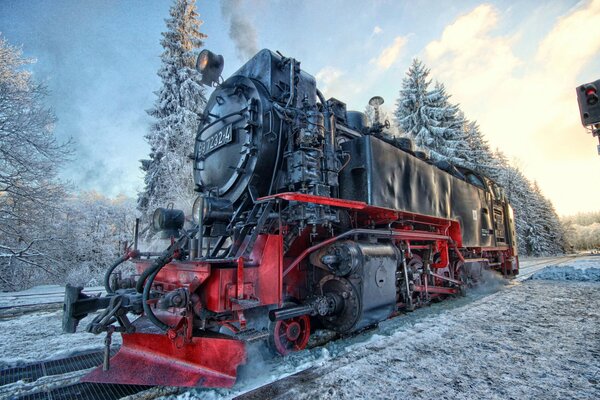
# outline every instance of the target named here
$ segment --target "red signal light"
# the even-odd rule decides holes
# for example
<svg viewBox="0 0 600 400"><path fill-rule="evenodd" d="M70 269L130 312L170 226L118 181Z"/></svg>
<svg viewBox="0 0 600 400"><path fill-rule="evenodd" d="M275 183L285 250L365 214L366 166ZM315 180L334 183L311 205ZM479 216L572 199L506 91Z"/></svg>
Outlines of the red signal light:
<svg viewBox="0 0 600 400"><path fill-rule="evenodd" d="M580 85L576 88L577 98L581 119L583 126L589 127L600 123L600 78L598 80Z"/></svg>
<svg viewBox="0 0 600 400"><path fill-rule="evenodd" d="M592 84L589 84L584 86L587 104L591 106L595 106L599 102L599 98L598 98L596 86Z"/></svg>

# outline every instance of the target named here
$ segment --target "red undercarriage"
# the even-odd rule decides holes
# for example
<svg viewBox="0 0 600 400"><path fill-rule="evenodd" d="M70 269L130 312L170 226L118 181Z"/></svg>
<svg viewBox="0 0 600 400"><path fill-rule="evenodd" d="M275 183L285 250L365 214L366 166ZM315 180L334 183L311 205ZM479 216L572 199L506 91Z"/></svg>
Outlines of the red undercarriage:
<svg viewBox="0 0 600 400"><path fill-rule="evenodd" d="M110 369L106 371L99 367L84 378L85 381L131 384L198 387L230 387L235 383L237 367L246 362L245 343L234 336L246 328L245 310L252 307L274 305L280 307L286 298L302 299L305 279L304 267L310 253L343 238L363 233L367 229L355 228L336 237L310 241L309 235L299 237L284 258L282 233L275 235L259 235L250 257L224 263L188 262L174 261L164 267L155 278L154 285L165 292L183 287L200 295L192 298L192 305L186 310L177 309L173 312L155 312L159 318L173 327L165 333L157 329L144 317L136 321L136 333L124 334L122 347L110 362ZM482 248L463 248L461 231L458 222L371 206L361 202L293 193L283 193L260 200L265 201L272 199L322 204L346 210L352 213L356 227L383 226L393 223L394 228L386 228L390 239L407 244L410 252L432 247L440 256L431 266L435 271L448 266L451 252L463 261L465 251L483 257L495 257L497 269L507 275L518 274L518 259L510 247ZM231 319L218 321L222 327L231 331L234 335L215 334L200 337L193 335L193 321L202 309L215 313L230 313ZM414 285L414 291L428 298L456 294L462 282L433 272L433 284ZM148 260L138 260L136 263L139 273L149 266ZM414 224L428 226L428 230L414 230Z"/></svg>

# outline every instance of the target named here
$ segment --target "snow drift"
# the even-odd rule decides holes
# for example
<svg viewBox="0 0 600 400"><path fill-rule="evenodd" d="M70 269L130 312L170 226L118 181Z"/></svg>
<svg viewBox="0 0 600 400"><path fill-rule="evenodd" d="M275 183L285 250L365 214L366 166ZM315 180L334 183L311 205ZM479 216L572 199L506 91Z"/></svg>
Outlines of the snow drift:
<svg viewBox="0 0 600 400"><path fill-rule="evenodd" d="M589 282L600 282L600 259L587 258L568 263L570 265L554 266L548 266L532 275L531 279L536 280L572 281Z"/></svg>

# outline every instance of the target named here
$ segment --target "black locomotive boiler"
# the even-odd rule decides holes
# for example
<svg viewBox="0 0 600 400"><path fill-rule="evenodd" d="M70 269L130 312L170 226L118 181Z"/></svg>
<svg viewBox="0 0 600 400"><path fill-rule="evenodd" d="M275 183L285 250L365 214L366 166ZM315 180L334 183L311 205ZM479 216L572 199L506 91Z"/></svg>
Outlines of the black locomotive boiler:
<svg viewBox="0 0 600 400"><path fill-rule="evenodd" d="M493 181L470 170L428 160L405 139L384 139L382 123L370 124L362 112L348 111L342 101L324 98L312 76L301 69L299 61L263 49L226 80L219 83L224 59L206 50L199 55L198 67L206 84L216 86L206 106L194 149L194 177L198 194L190 226L185 226L181 211L161 208L155 212L154 227L172 240L162 254L140 251L136 244L106 272L106 297L89 297L79 288L67 286L63 325L66 332L74 332L80 319L92 311L103 310L86 328L92 333L121 333L124 343L116 355L84 379L90 381L189 386L231 386L235 381L237 367L246 361L246 342L265 339L274 350L282 354L304 349L316 327L346 334L371 326L404 310L461 292L488 267L508 276L518 274L518 258L512 210L501 190ZM120 262L129 259L135 263L138 273L125 279L114 273Z"/></svg>

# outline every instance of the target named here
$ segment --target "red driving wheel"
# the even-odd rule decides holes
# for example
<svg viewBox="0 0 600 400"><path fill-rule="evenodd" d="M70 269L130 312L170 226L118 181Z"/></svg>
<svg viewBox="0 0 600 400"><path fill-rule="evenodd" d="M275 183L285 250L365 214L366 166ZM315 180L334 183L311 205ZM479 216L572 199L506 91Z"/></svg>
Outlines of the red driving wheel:
<svg viewBox="0 0 600 400"><path fill-rule="evenodd" d="M295 351L299 351L305 349L310 336L310 317L306 315L285 320L277 321L271 325L270 340L271 344L280 355L285 355Z"/></svg>

